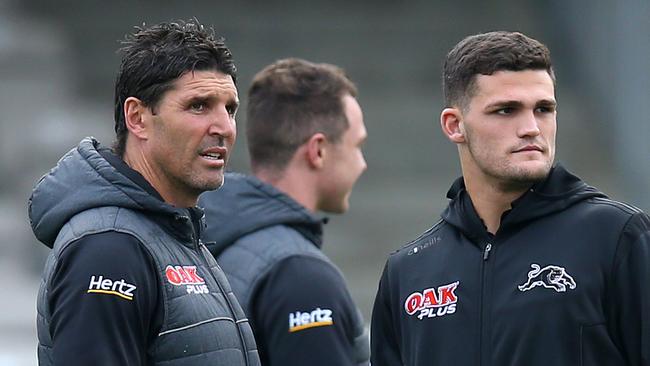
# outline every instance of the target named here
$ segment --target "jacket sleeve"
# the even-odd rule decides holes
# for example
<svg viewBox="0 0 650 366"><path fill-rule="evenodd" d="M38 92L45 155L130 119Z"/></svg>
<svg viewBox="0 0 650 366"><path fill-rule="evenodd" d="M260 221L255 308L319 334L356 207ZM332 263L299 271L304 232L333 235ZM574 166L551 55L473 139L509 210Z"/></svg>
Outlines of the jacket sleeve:
<svg viewBox="0 0 650 366"><path fill-rule="evenodd" d="M355 366L353 343L353 321L357 311L341 275L332 265L316 258L299 256L286 259L275 265L255 293L252 302L252 324L263 363L268 366L290 366L294 365L327 366Z"/></svg>
<svg viewBox="0 0 650 366"><path fill-rule="evenodd" d="M61 254L52 279L48 300L51 312L50 334L52 334L54 365L145 365L147 344L151 337L155 337L157 300L157 276L150 256L132 235L114 232L87 235L73 243Z"/></svg>
<svg viewBox="0 0 650 366"><path fill-rule="evenodd" d="M613 269L612 282L612 292L608 326L614 340L626 359L628 365L637 365L650 366L650 218L641 212L633 216L626 225L619 240Z"/></svg>
<svg viewBox="0 0 650 366"><path fill-rule="evenodd" d="M397 340L399 336L396 332L396 324L394 324L394 310L391 305L395 301L391 297L391 290L389 280L389 263L387 262L382 275L373 308L371 324L371 364L374 366L399 366L403 365L399 347Z"/></svg>

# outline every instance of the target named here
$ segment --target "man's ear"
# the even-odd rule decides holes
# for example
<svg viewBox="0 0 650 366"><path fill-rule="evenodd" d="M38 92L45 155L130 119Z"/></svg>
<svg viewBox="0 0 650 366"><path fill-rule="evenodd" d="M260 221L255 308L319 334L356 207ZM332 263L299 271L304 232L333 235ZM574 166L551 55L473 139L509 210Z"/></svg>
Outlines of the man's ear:
<svg viewBox="0 0 650 366"><path fill-rule="evenodd" d="M124 113L126 126L130 133L140 139L144 140L148 139L149 127L149 122L151 115L151 111L140 99L133 97L128 97L124 103Z"/></svg>
<svg viewBox="0 0 650 366"><path fill-rule="evenodd" d="M306 149L305 153L307 162L309 166L315 169L321 169L324 164L324 159L326 158L327 152L328 142L326 136L322 133L317 133L312 135L305 144Z"/></svg>
<svg viewBox="0 0 650 366"><path fill-rule="evenodd" d="M465 133L463 123L463 117L462 113L459 109L455 108L446 108L441 112L440 121L441 127L443 132L447 138L451 141L455 143L465 143Z"/></svg>

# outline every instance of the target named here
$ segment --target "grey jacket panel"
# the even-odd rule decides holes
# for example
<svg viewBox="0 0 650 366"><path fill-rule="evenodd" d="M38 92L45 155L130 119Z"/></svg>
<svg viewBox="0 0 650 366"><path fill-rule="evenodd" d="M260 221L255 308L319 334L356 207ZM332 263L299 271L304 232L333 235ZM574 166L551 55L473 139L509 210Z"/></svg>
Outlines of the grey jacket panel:
<svg viewBox="0 0 650 366"><path fill-rule="evenodd" d="M343 279L343 275L335 264L313 244L292 228L282 225L276 225L252 233L241 238L222 252L218 260L230 280L233 290L247 314L251 314L251 305L254 295L260 284L274 267L280 265L283 260L295 256L306 256L318 259L337 271ZM355 350L355 358L359 365L367 365L369 358L369 336L364 324L363 318L358 308L354 308L352 316L353 320L353 337L349 340Z"/></svg>
<svg viewBox="0 0 650 366"><path fill-rule="evenodd" d="M270 270L282 260L294 255L310 256L331 264L329 259L311 243L307 241L296 231L282 225L278 225L257 231L243 237L230 246L219 256L218 260L225 272L229 274L230 283L245 312L250 315L250 307L251 299L260 281L264 279Z"/></svg>

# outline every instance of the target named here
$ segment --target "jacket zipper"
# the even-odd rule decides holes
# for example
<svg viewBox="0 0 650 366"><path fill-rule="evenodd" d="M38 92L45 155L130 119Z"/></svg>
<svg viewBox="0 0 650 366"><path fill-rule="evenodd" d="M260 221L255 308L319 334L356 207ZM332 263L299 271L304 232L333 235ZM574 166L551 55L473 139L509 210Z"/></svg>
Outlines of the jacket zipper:
<svg viewBox="0 0 650 366"><path fill-rule="evenodd" d="M481 279L481 290L480 305L479 312L480 310L479 343L479 365L484 366L489 365L487 351L489 347L486 345L489 339L487 320L487 306L488 302L487 295L488 282L489 282L487 270L488 261L493 247L492 243L486 242L483 252L482 260Z"/></svg>
<svg viewBox="0 0 650 366"><path fill-rule="evenodd" d="M488 242L484 250L483 259L485 262L489 258L489 254L492 248L492 244Z"/></svg>

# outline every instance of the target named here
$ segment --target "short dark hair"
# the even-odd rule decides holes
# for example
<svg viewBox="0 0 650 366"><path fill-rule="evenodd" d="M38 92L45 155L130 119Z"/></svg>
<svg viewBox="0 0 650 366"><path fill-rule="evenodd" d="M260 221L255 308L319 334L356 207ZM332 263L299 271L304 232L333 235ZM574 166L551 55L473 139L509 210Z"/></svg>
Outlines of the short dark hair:
<svg viewBox="0 0 650 366"><path fill-rule="evenodd" d="M255 76L248 93L247 123L246 132L251 164L254 173L259 167L272 168L282 171L295 153L296 149L316 133L323 133L330 142L337 143L349 125L344 109L342 98L348 94L353 97L357 96L357 88L341 68L330 64L309 62L301 59L291 58L277 61L266 67Z"/></svg>
<svg viewBox="0 0 650 366"><path fill-rule="evenodd" d="M466 108L470 99L474 96L476 75L491 75L498 71L546 70L555 83L555 78L552 66L550 52L544 44L521 33L517 32L496 31L467 37L457 44L447 55L443 69L443 92L446 106Z"/></svg>
<svg viewBox="0 0 650 366"><path fill-rule="evenodd" d="M175 80L190 71L215 70L231 76L236 83L236 70L231 53L221 37L215 37L213 28L207 29L195 19L191 20L157 24L150 27L135 27L136 31L126 36L122 42L123 46L119 51L123 54L115 85L115 124L116 140L112 148L117 155L123 156L125 148L127 135L124 112L124 102L129 97L136 97L153 110L166 92L171 89Z"/></svg>

